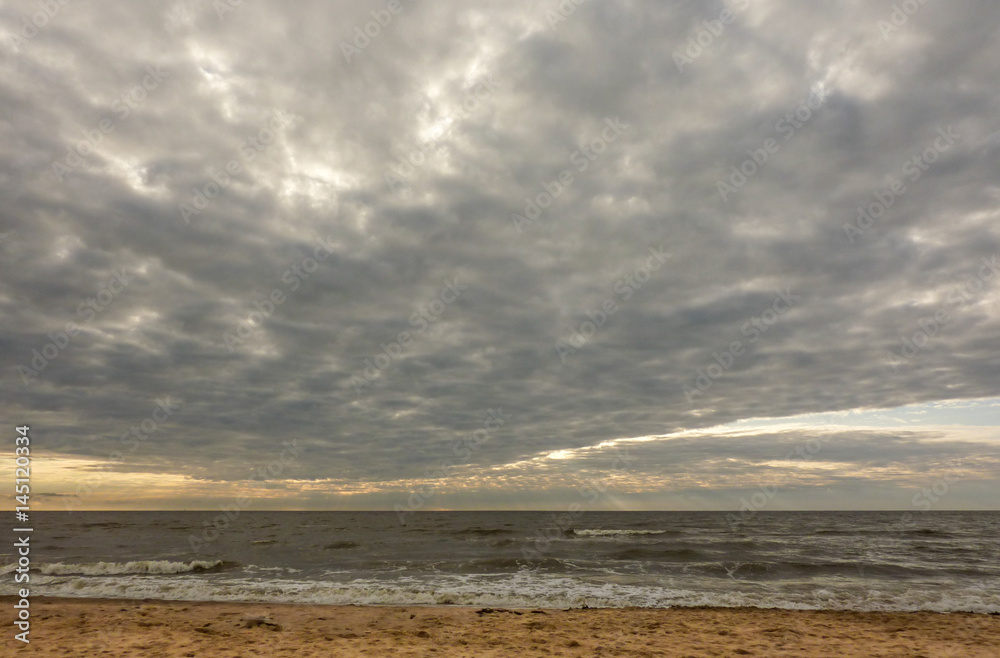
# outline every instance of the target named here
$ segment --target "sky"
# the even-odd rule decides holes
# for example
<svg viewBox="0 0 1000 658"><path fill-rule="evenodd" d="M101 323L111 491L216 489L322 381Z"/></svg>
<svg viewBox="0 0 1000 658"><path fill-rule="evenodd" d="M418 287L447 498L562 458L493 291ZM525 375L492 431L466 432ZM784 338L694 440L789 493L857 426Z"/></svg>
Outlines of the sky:
<svg viewBox="0 0 1000 658"><path fill-rule="evenodd" d="M30 426L32 509L504 509L598 510L995 509L1000 491L1000 94L1000 5L988 2L597 1L194 1L98 3L81 0L8 0L0 5L0 394L6 433Z"/></svg>

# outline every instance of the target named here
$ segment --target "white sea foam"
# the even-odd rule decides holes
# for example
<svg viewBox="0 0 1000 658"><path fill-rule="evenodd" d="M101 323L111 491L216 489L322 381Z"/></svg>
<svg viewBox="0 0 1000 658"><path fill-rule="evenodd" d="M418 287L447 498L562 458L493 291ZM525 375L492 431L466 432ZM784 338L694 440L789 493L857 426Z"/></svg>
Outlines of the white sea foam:
<svg viewBox="0 0 1000 658"><path fill-rule="evenodd" d="M289 567L271 567L249 564L242 567L245 572L260 572L283 573L292 574L299 573L303 570Z"/></svg>
<svg viewBox="0 0 1000 658"><path fill-rule="evenodd" d="M656 586L590 582L570 577L522 571L514 574L492 575L450 575L429 579L406 577L393 580L361 579L344 582L228 577L220 573L210 578L186 572L152 579L141 575L96 576L70 579L40 575L32 578L32 594L64 597L217 601L246 601L287 603L387 605L427 605L442 604L501 607L651 607L700 606L877 611L1000 612L1000 592L986 584L953 589L886 583L837 588L836 592L813 587L780 590L737 582L726 588L707 589L693 582ZM0 583L0 596L15 593L13 583Z"/></svg>
<svg viewBox="0 0 1000 658"><path fill-rule="evenodd" d="M621 529L582 529L572 531L576 536L599 537L627 536L642 535L657 535L666 533L666 530L643 530Z"/></svg>

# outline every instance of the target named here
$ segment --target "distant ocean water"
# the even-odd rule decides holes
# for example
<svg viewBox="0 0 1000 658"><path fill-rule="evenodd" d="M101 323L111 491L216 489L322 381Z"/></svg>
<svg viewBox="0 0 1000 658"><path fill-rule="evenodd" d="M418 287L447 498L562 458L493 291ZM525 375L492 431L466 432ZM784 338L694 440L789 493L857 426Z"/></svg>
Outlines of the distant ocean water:
<svg viewBox="0 0 1000 658"><path fill-rule="evenodd" d="M904 518L901 512L763 512L742 520L728 513L630 512L562 514L550 512L421 512L408 515L404 526L393 512L243 512L218 534L209 530L220 512L33 512L31 591L33 595L223 601L399 605L444 604L515 607L742 606L812 609L1000 612L1000 512L920 512ZM0 549L0 594L13 595L18 587L11 576L15 559L10 541Z"/></svg>

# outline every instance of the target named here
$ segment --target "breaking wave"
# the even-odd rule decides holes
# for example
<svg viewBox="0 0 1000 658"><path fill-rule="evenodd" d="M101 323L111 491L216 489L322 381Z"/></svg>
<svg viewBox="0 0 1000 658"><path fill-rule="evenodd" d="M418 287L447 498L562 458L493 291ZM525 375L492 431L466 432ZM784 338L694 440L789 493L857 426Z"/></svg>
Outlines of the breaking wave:
<svg viewBox="0 0 1000 658"><path fill-rule="evenodd" d="M239 566L238 563L219 560L209 561L176 562L159 560L120 562L101 562L89 564L55 563L32 567L31 570L45 575L72 575L95 576L122 575L166 575L197 572L214 572ZM0 573L11 573L17 564L11 564L3 567Z"/></svg>
<svg viewBox="0 0 1000 658"><path fill-rule="evenodd" d="M573 535L585 537L604 537L623 536L646 535L661 535L670 532L666 530L644 530L622 529L581 529L572 531Z"/></svg>
<svg viewBox="0 0 1000 658"><path fill-rule="evenodd" d="M702 588L608 583L598 584L563 576L522 571L500 577L484 575L440 575L432 580L406 580L356 579L350 582L245 578L210 580L181 575L152 579L136 575L66 579L40 576L31 589L39 595L66 597L211 601L249 601L274 603L372 605L454 605L561 608L586 606L593 608L718 606L819 610L976 612L993 613L1000 611L1000 593L988 584L935 594L923 587L899 587L890 582L839 588L835 591L815 587L800 591L775 591L747 586L711 591ZM0 583L0 595L14 594L14 583Z"/></svg>

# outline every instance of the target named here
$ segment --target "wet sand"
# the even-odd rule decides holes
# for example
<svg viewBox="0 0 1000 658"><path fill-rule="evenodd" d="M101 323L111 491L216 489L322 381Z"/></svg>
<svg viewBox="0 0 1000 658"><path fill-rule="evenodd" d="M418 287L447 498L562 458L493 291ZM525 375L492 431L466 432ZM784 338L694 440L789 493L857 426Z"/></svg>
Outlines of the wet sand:
<svg viewBox="0 0 1000 658"><path fill-rule="evenodd" d="M995 657L1000 655L1000 616L963 613L874 613L770 610L739 608L517 610L441 606L419 607L338 606L32 598L30 646L14 640L14 598L0 597L5 637L0 640L0 655L197 657L228 658L258 656L671 656L858 656Z"/></svg>

